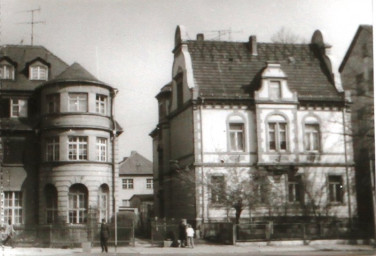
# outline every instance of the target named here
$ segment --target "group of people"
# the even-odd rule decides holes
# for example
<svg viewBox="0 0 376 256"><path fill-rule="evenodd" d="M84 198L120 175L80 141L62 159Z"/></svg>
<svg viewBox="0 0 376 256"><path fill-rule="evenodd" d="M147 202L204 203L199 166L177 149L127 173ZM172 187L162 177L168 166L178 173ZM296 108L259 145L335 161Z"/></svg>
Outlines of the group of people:
<svg viewBox="0 0 376 256"><path fill-rule="evenodd" d="M180 247L184 247L188 246L189 247L194 248L194 230L191 225L186 223L187 222L183 220L180 224L179 227L179 231Z"/></svg>

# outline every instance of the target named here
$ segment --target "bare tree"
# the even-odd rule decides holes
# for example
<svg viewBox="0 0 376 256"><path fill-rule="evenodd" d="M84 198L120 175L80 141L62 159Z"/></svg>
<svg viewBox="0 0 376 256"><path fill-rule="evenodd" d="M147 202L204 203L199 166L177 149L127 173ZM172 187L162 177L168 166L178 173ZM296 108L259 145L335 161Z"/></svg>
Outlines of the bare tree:
<svg viewBox="0 0 376 256"><path fill-rule="evenodd" d="M295 34L290 30L284 27L281 27L276 33L272 35L271 40L274 43L290 44L297 43L305 43L306 41L305 39L296 34Z"/></svg>

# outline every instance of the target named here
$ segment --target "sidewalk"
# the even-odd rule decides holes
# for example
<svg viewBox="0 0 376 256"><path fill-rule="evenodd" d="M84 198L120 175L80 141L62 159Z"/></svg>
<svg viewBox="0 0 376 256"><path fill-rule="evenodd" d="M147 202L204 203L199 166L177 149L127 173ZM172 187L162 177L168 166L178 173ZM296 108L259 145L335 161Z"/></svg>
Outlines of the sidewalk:
<svg viewBox="0 0 376 256"><path fill-rule="evenodd" d="M268 245L264 242L255 242L239 243L235 245L198 244L195 248L170 248L156 247L141 240L136 242L136 247L117 247L117 253L131 255L185 255L189 254L194 255L214 254L218 255L243 254L247 254L247 253L256 255L264 253L277 252L281 253L286 252L304 252L327 251L363 251L376 252L372 245L350 245L345 243L348 241L342 240L321 240L315 241L308 245L303 245L301 241L285 241L275 242ZM43 256L75 255L79 256L88 255L100 255L102 250L98 247L91 248L91 253L83 252L82 248L66 249L42 248L15 248L5 247L3 251L0 251L0 256L21 256L26 255L30 256L34 255ZM114 255L115 248L110 246L108 255Z"/></svg>

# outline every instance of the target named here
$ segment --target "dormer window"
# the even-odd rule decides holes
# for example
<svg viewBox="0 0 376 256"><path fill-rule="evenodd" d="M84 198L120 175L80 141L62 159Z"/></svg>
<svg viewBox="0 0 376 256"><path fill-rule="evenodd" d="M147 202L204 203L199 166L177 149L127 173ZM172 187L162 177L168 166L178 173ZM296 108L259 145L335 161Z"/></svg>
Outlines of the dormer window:
<svg viewBox="0 0 376 256"><path fill-rule="evenodd" d="M30 80L42 80L46 81L48 78L48 67L44 65L40 64L33 64L35 65L31 65L29 71Z"/></svg>
<svg viewBox="0 0 376 256"><path fill-rule="evenodd" d="M9 64L10 63L5 62L1 62L0 65L0 79L3 80L14 80L14 75L15 71L14 66Z"/></svg>
<svg viewBox="0 0 376 256"><path fill-rule="evenodd" d="M269 93L270 99L275 100L281 99L282 94L281 89L281 82L279 81L270 81L269 88Z"/></svg>

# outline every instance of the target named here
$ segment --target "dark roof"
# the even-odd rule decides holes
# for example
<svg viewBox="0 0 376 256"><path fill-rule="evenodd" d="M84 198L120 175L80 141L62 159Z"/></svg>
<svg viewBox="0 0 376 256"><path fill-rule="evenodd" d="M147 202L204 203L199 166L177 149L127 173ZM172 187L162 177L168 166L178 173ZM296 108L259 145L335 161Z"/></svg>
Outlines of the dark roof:
<svg viewBox="0 0 376 256"><path fill-rule="evenodd" d="M342 96L336 89L333 83L331 71L328 68L325 57L320 57L315 49L316 45L308 44L289 44L267 43L257 43L258 56L252 56L248 43L240 42L208 41L192 41L190 40L185 42L188 46L192 61L194 78L199 91L199 97L212 98L235 98L246 99L253 98L254 91L260 88L261 74L266 65L266 61L275 61L281 64L281 68L287 76L289 88L298 93L298 100L323 100L325 101L342 100Z"/></svg>
<svg viewBox="0 0 376 256"><path fill-rule="evenodd" d="M135 194L128 200L132 201L137 198L141 199L139 200L142 201L153 201L154 199L154 198L153 194Z"/></svg>
<svg viewBox="0 0 376 256"><path fill-rule="evenodd" d="M11 61L16 64L15 80L2 80L2 90L25 90L32 91L46 81L33 81L29 80L28 71L28 65L36 60L42 60L49 65L49 71L48 75L49 79L53 79L67 68L69 66L63 61L57 57L45 48L41 46L13 45L4 45L0 47L0 59L5 57Z"/></svg>
<svg viewBox="0 0 376 256"><path fill-rule="evenodd" d="M132 151L130 156L125 158L124 159L123 161L119 163L119 174L122 175L153 175L152 162L147 159L135 151Z"/></svg>
<svg viewBox="0 0 376 256"><path fill-rule="evenodd" d="M100 81L95 77L79 64L78 63L74 63L70 66L54 79L46 83L47 84L59 83L64 82L86 82L90 83L106 85L105 83Z"/></svg>
<svg viewBox="0 0 376 256"><path fill-rule="evenodd" d="M365 32L369 33L370 38L373 39L373 26L371 25L360 25L358 28L352 41L339 68L339 72L343 72L342 71L345 66L347 61L350 56L353 49L358 39L360 34L363 31L367 31Z"/></svg>

